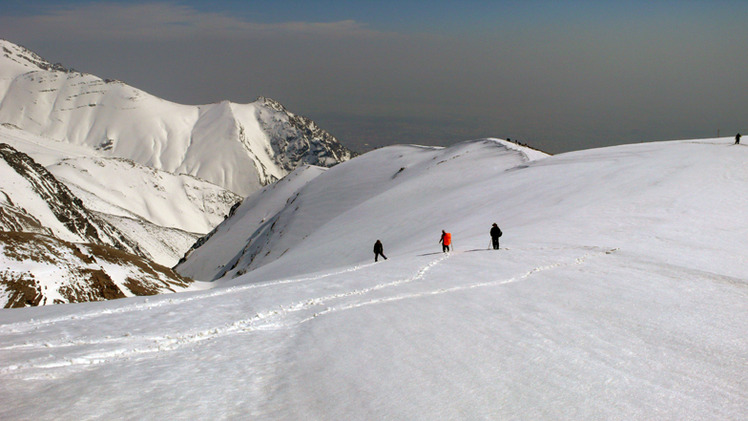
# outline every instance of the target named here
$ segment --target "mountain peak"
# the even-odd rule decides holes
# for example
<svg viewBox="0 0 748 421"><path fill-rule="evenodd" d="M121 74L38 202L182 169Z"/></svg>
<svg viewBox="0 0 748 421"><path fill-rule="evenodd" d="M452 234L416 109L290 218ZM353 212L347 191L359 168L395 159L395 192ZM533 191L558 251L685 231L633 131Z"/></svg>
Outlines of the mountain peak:
<svg viewBox="0 0 748 421"><path fill-rule="evenodd" d="M287 109L279 102L273 99L263 96L259 96L255 102L256 103L279 112L288 113Z"/></svg>
<svg viewBox="0 0 748 421"><path fill-rule="evenodd" d="M0 39L0 50L2 50L2 57L17 65L28 68L28 71L38 70L66 72L71 71L58 63L53 64L46 60L29 49L13 43L4 39Z"/></svg>

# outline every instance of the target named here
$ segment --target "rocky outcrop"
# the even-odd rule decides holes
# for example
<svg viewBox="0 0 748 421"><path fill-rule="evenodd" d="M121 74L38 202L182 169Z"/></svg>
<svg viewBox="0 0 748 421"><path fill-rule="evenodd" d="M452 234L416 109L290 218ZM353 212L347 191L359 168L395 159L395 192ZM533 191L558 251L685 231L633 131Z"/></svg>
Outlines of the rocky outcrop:
<svg viewBox="0 0 748 421"><path fill-rule="evenodd" d="M70 243L47 235L17 232L0 232L0 307L11 308L66 303L97 301L135 296L152 295L185 290L192 281L146 259L108 246Z"/></svg>
<svg viewBox="0 0 748 421"><path fill-rule="evenodd" d="M135 254L144 255L138 246L126 237L114 227L86 209L80 199L43 167L37 163L27 155L18 151L6 144L0 144L0 159L16 174L2 174L3 177L18 176L27 183L29 188L46 206L53 217L73 236L84 242L111 246ZM24 209L14 204L13 191L4 191L0 196L3 200L0 204L0 227L9 231L26 231L46 233L53 233L33 213L40 213L40 209ZM48 214L44 208L44 213Z"/></svg>
<svg viewBox="0 0 748 421"><path fill-rule="evenodd" d="M290 112L282 105L276 101L269 98L261 97L257 100L258 107L257 116L264 130L270 135L276 163L288 173L303 165L313 165L325 167L329 167L352 158L354 154L338 142L336 138L326 131L322 129L313 121L305 117L296 115Z"/></svg>

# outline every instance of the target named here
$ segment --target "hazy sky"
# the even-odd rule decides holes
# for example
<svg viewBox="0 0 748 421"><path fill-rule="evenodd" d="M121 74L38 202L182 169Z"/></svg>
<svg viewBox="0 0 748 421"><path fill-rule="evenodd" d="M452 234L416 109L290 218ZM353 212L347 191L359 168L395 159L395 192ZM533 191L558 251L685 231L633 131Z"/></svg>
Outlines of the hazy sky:
<svg viewBox="0 0 748 421"><path fill-rule="evenodd" d="M202 104L226 100L247 104L261 95L276 99L293 112L309 117L356 151L392 143L447 144L480 137L513 138L552 153L624 143L677 139L734 135L738 131L748 132L748 1L636 1L472 1L418 1L398 0L360 1L265 0L163 1L70 1L0 0L0 37L26 47L50 61L104 78L117 79L163 98L183 104Z"/></svg>

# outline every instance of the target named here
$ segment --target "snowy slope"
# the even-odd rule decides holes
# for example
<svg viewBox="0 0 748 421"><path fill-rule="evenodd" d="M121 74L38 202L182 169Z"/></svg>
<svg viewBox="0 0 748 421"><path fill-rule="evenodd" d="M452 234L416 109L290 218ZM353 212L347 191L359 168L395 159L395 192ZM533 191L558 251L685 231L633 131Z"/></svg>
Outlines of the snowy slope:
<svg viewBox="0 0 748 421"><path fill-rule="evenodd" d="M485 237L492 221L511 226L510 238L518 235L536 242L548 242L548 235L588 238L586 244L615 243L622 237L656 255L668 249L673 242L692 243L707 265L718 271L721 262L709 250L711 244L728 244L737 251L744 240L743 232L727 229L722 225L740 216L746 199L740 193L744 171L739 157L721 150L726 156L709 157L708 151L725 145L702 142L648 143L572 153L531 161L524 155L509 149L515 146L503 141L487 140L467 143L443 150L402 146L381 149L329 170L306 186L301 195L288 198L289 203L279 214L270 243L249 266L254 268L270 263L283 253L284 259L267 271L271 277L281 273L290 275L323 268L354 264L370 253L369 246L379 237L390 250L414 253L423 252L422 245L435 244L442 228L451 231L457 248L484 248L489 241L471 239ZM644 220L664 232L654 234L651 228L637 229ZM713 190L713 184L726 184L725 178L732 181L726 191ZM304 256L304 264L288 265L298 256ZM554 206L532 205L539 200L547 201ZM594 192L588 185L590 180L599 181ZM266 279L261 271L256 271L253 279Z"/></svg>
<svg viewBox="0 0 748 421"><path fill-rule="evenodd" d="M61 142L57 142L8 126L0 126L0 143L6 143L32 157L69 188L74 195L79 198L87 209L93 211L123 232L156 262L171 267L179 260L199 236L207 233L227 216L230 209L240 198L226 189L185 174L176 175L153 169L119 158L107 158L85 146L75 146Z"/></svg>
<svg viewBox="0 0 748 421"><path fill-rule="evenodd" d="M533 159L543 158L548 155L526 148L517 149L517 144L491 139L478 142L469 142L447 149L416 146L395 146L374 151L332 168L298 188L300 177L283 180L293 188L263 191L248 198L239 210L203 244L175 269L182 274L202 280L213 280L224 275L231 277L271 262L288 254L291 262L295 253L315 256L312 266L280 264L294 273L339 265L356 263L379 235L387 245L389 233L394 232L412 242L418 238L425 240L424 235L438 241L440 230L424 233L423 224L438 224L449 217L444 200L465 186L465 167L473 167L482 173L497 174ZM413 193L427 188L435 191L428 201ZM245 227L241 238L233 226ZM401 217L403 208L412 210L406 218ZM283 203L283 208L273 206L268 210L269 203ZM366 221L372 218L381 223L371 226ZM465 199L452 199L458 207ZM367 244L362 250L361 243Z"/></svg>
<svg viewBox="0 0 748 421"><path fill-rule="evenodd" d="M146 167L128 160L117 158L70 158L48 167L49 171L71 188L74 193L81 198L91 210L114 215L142 219L158 226L173 228L196 233L207 233L226 217L231 206L238 201L240 197L220 187L187 175L175 175Z"/></svg>
<svg viewBox="0 0 748 421"><path fill-rule="evenodd" d="M74 242L87 242L103 245L109 245L135 254L144 255L137 245L114 227L86 209L81 201L63 184L44 168L27 155L4 143L0 143L0 210L0 231L26 231L53 235L62 240Z"/></svg>
<svg viewBox="0 0 748 421"><path fill-rule="evenodd" d="M194 279L211 280L223 276L227 271L237 268L245 252L256 243L266 245L271 239L267 236L272 232L277 221L277 214L292 203L292 198L299 194L299 190L310 181L324 172L325 168L308 166L299 168L281 180L248 197L234 211L229 218L200 240L186 253L186 258L179 262L179 266ZM246 270L243 264L238 270Z"/></svg>
<svg viewBox="0 0 748 421"><path fill-rule="evenodd" d="M144 419L619 419L623 420L744 419L748 416L748 277L748 202L746 194L748 149L723 139L618 146L530 160L496 140L473 142L442 150L410 147L385 148L320 173L288 189L293 205L278 205L280 195L264 212L280 214L270 254L237 278L234 271L205 291L77 305L0 311L0 418L9 419L111 418ZM495 221L503 228L502 250L487 250L489 225ZM456 251L444 255L436 241L442 228L453 233ZM374 264L371 248L375 239L382 239L389 260ZM243 218L262 218L245 208ZM199 250L224 233L219 229Z"/></svg>
<svg viewBox="0 0 748 421"><path fill-rule="evenodd" d="M144 256L149 255L132 238L129 231L120 230L117 224L110 223L99 214L91 212L70 190L43 167L21 152L4 143L0 143L0 307L17 307L109 299L185 290L191 281L183 279L168 269L148 261Z"/></svg>
<svg viewBox="0 0 748 421"><path fill-rule="evenodd" d="M125 158L146 166L176 174L183 173L195 176L244 196L284 176L297 166L307 164L329 166L351 158L351 153L311 121L289 112L275 101L263 98L248 104L224 102L198 106L181 105L166 101L117 81L104 80L92 75L69 71L48 63L31 52L4 40L0 40L0 122L13 125L34 134L78 145L85 145L101 151L104 156Z"/></svg>

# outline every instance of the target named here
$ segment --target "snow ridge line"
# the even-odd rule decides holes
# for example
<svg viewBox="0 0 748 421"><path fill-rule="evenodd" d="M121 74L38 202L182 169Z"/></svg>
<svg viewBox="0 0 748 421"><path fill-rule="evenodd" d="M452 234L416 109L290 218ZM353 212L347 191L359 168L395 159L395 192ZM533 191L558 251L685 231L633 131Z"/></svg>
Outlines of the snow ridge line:
<svg viewBox="0 0 748 421"><path fill-rule="evenodd" d="M534 268L522 275L506 279L481 282L465 285L461 285L449 288L440 288L435 290L416 293L409 293L378 299L355 303L339 307L329 307L326 309L298 322L299 325L310 321L318 317L342 311L345 311L367 306L387 303L410 299L420 298L467 290L484 287L503 285L523 281L537 273L566 266L572 266L584 264L588 258L598 256L611 254L617 251L617 248L613 248L594 253L588 253L576 259L572 262L560 262Z"/></svg>
<svg viewBox="0 0 748 421"><path fill-rule="evenodd" d="M7 331L11 333L21 333L32 330L37 327L73 320L85 320L115 314L119 314L146 310L171 305L175 305L202 299L216 297L253 289L262 288L278 285L289 284L318 280L347 273L355 272L373 265L373 263L355 265L335 272L328 272L321 275L271 281L261 283L214 289L209 293L203 294L196 294L189 297L171 298L151 302L147 297L143 303L133 304L112 309L106 309L80 314L74 314L42 320L31 319L27 321L7 324L0 327L0 332ZM0 349L10 349L1 346Z"/></svg>
<svg viewBox="0 0 748 421"><path fill-rule="evenodd" d="M106 338L102 340L72 340L54 343L49 342L0 348L4 350L21 347L38 347L55 348L75 346L98 345L123 342L130 342L134 339L148 342L143 347L126 349L121 348L105 351L101 351L75 357L45 362L18 364L0 368L0 374L8 374L33 369L46 369L76 366L90 366L107 363L113 360L126 359L137 356L142 356L175 350L181 347L234 334L290 327L301 323L260 323L276 316L284 317L288 314L308 309L328 301L356 295L363 295L373 291L405 284L423 279L428 271L451 256L446 254L419 269L417 273L411 277L362 289L315 298L285 306L280 306L280 310L271 310L259 312L249 319L243 319L228 323L221 327L215 327L192 333L175 334L156 337L140 337L126 336L115 338ZM334 274L305 279L320 279ZM337 274L354 271L350 269ZM357 270L371 264L362 265Z"/></svg>

